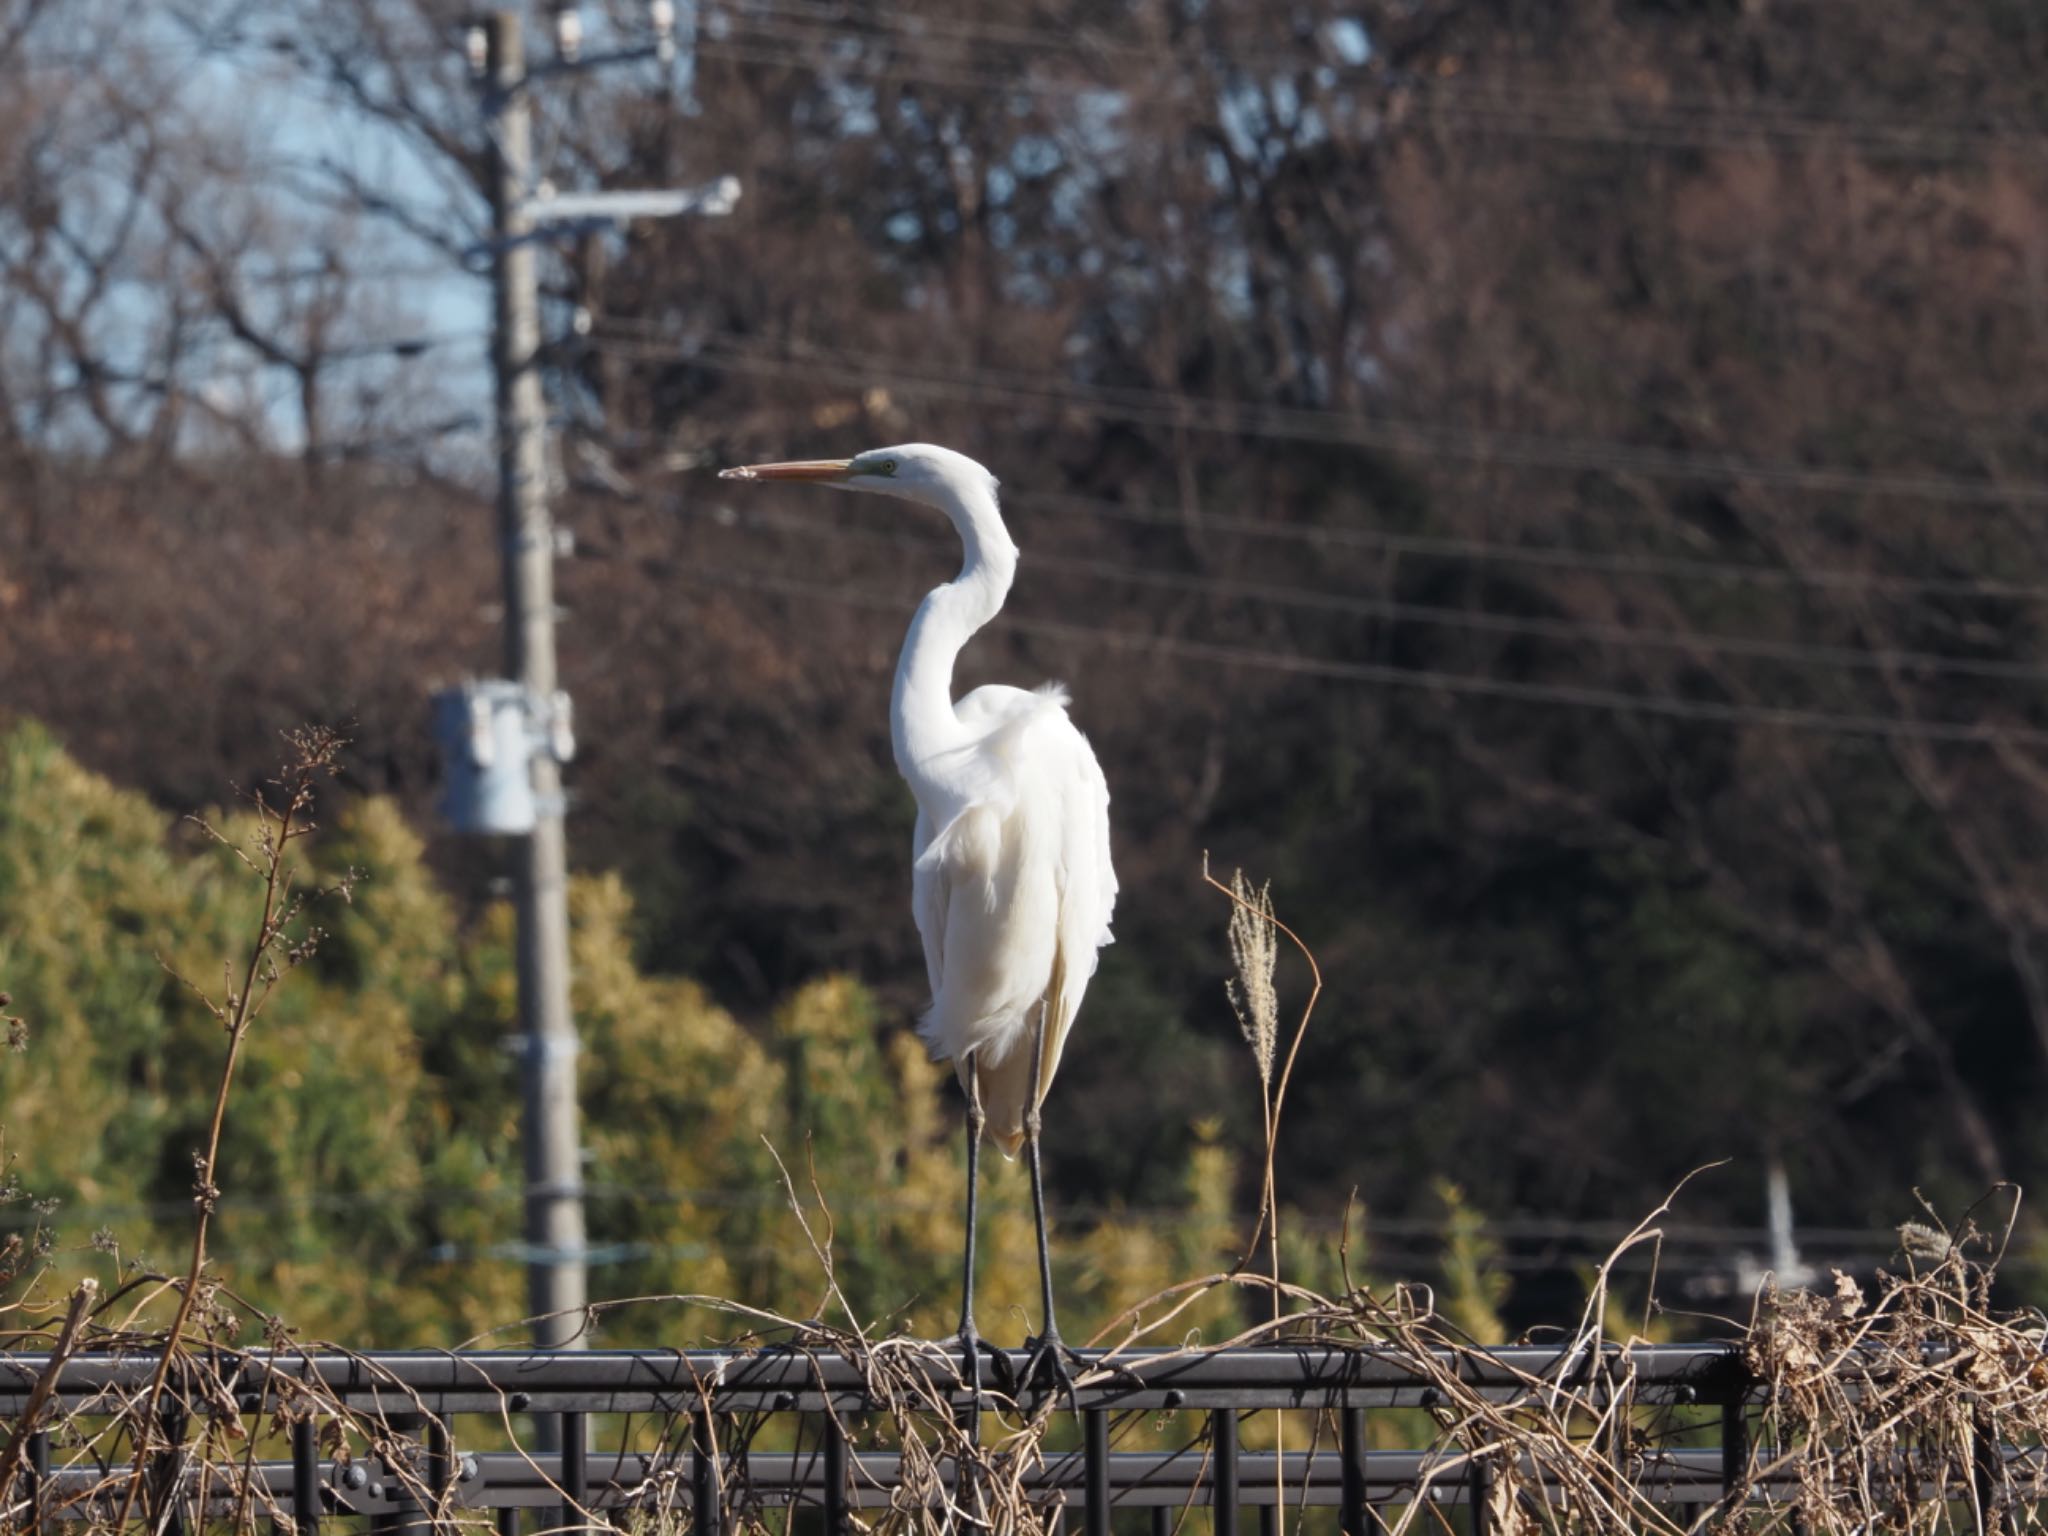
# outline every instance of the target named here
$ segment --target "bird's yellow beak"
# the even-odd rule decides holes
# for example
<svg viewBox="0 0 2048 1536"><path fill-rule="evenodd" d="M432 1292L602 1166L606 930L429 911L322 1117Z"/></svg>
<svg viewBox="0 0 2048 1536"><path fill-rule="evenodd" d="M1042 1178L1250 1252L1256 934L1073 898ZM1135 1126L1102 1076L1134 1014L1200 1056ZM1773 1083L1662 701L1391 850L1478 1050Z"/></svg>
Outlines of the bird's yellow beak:
<svg viewBox="0 0 2048 1536"><path fill-rule="evenodd" d="M780 480L828 482L845 478L851 470L852 459L812 461L790 461L733 467L720 471L718 478L744 480Z"/></svg>

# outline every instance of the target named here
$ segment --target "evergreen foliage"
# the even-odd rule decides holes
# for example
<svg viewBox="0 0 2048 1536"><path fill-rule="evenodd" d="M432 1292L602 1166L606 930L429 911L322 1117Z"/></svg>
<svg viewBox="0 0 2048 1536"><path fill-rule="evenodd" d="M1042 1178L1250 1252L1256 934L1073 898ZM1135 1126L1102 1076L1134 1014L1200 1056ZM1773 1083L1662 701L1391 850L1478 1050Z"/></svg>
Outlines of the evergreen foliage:
<svg viewBox="0 0 2048 1536"><path fill-rule="evenodd" d="M511 912L498 905L464 926L425 867L421 842L387 800L359 798L310 844L308 882L357 873L351 902L320 911L326 939L250 1033L229 1112L213 1251L214 1271L239 1293L313 1337L440 1345L482 1335L513 1341L524 1307ZM799 988L753 1033L687 979L644 975L632 960L633 905L621 879L579 878L572 897L596 1299L690 1293L840 1321L796 1209L830 1248L838 1290L863 1328L943 1334L953 1326L961 1236L961 1128L938 1069L854 980L834 975ZM171 975L216 976L252 922L251 891L232 847L243 818L214 815L223 843L78 767L43 727L25 723L0 740L0 969L35 1028L31 1049L0 1057L0 1123L28 1202L0 1209L49 1235L48 1285L76 1271L146 1270L174 1256L190 1223L191 1151L202 1135L218 1026ZM1181 1178L1183 1212L1097 1219L1065 1234L1062 1299L1089 1328L1166 1285L1228 1264L1233 1159L1206 1136ZM1016 1165L985 1171L981 1298L998 1328L1021 1337L1036 1294L1027 1187ZM662 1344L729 1336L731 1317L671 1306L658 1310ZM597 1325L607 1342L656 1342L631 1308L605 1313ZM1234 1301L1225 1292L1184 1317L1194 1329L1232 1322Z"/></svg>

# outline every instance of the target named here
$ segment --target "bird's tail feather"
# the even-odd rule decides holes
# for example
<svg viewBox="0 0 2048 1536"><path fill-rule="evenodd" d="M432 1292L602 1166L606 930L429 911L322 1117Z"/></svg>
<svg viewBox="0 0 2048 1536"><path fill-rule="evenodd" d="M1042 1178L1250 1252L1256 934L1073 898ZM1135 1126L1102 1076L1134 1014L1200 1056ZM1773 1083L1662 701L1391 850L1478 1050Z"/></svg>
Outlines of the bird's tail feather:
<svg viewBox="0 0 2048 1536"><path fill-rule="evenodd" d="M976 1063L982 1106L987 1117L985 1132L1009 1160L1015 1160L1024 1138L1024 1118L1030 1106L1034 1075L1034 1062L1027 1035L1026 1040L993 1064Z"/></svg>

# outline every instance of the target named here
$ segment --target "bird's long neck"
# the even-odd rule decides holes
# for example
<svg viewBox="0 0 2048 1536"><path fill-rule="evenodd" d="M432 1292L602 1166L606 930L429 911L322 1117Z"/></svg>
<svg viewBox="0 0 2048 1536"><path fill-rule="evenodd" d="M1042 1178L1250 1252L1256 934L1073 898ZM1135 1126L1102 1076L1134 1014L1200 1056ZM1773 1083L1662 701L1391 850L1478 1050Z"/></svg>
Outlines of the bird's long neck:
<svg viewBox="0 0 2048 1536"><path fill-rule="evenodd" d="M933 811L961 790L946 769L968 738L952 704L952 679L955 660L969 639L999 612L1016 573L1017 551L1009 537L992 490L970 488L948 496L944 508L961 536L965 558L958 578L929 592L911 622L896 672L891 713L896 763L921 804Z"/></svg>

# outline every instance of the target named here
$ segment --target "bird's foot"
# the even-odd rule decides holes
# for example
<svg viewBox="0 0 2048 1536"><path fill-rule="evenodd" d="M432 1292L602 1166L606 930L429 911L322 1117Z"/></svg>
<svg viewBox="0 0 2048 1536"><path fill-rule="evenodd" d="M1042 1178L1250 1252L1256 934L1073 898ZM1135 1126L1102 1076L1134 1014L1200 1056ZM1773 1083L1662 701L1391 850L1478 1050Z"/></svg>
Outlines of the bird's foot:
<svg viewBox="0 0 2048 1536"><path fill-rule="evenodd" d="M982 1395L981 1355L986 1352L994 1368L1000 1390L1007 1396L1014 1396L1014 1383L1008 1354L980 1338L973 1322L969 1319L963 1323L957 1335L960 1352L960 1383L969 1402L959 1419L971 1442L978 1442L978 1429Z"/></svg>
<svg viewBox="0 0 2048 1536"><path fill-rule="evenodd" d="M1019 1381L1020 1390L1042 1389L1048 1397L1063 1394L1071 1410L1078 1412L1078 1401L1075 1386L1077 1372L1086 1368L1086 1362L1063 1342L1055 1325L1049 1325L1044 1335L1026 1340L1027 1361Z"/></svg>

